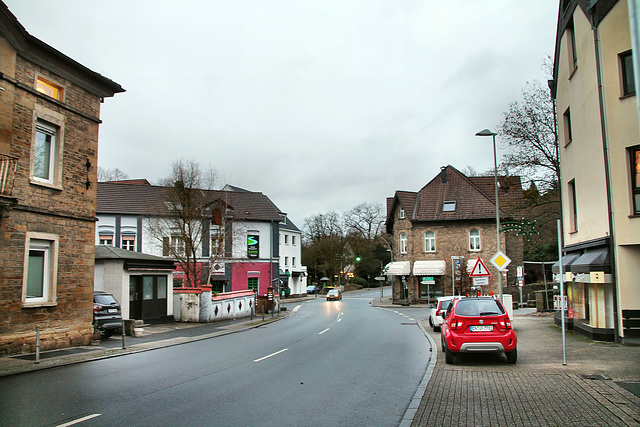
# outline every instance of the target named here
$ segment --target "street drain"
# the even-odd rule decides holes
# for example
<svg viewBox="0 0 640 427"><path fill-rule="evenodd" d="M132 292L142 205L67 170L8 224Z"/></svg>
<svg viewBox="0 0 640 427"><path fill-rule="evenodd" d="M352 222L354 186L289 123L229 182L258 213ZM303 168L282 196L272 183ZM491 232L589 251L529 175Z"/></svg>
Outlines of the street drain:
<svg viewBox="0 0 640 427"><path fill-rule="evenodd" d="M580 375L581 377L585 379L598 380L611 380L612 378L602 374L595 374L591 375Z"/></svg>

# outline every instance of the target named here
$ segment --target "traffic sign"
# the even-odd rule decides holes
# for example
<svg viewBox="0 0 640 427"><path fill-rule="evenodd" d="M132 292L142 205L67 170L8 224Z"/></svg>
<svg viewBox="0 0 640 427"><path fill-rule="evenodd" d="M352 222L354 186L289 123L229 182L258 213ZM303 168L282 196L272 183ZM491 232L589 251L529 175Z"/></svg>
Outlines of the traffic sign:
<svg viewBox="0 0 640 427"><path fill-rule="evenodd" d="M511 263L511 259L501 251L498 251L490 260L490 261L498 270L502 271L506 270L507 266Z"/></svg>
<svg viewBox="0 0 640 427"><path fill-rule="evenodd" d="M470 277L479 277L490 276L491 274L484 263L481 258L478 258L470 274Z"/></svg>
<svg viewBox="0 0 640 427"><path fill-rule="evenodd" d="M488 286L489 284L489 278L488 276L485 276L481 277L474 277L473 280L473 286Z"/></svg>

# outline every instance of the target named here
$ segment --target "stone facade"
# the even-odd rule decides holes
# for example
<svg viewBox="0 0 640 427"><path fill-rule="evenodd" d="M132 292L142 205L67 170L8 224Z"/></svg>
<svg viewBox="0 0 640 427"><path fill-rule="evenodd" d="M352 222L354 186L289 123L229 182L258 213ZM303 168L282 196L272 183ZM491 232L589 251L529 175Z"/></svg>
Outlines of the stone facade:
<svg viewBox="0 0 640 427"><path fill-rule="evenodd" d="M93 334L92 319L97 150L100 101L123 90L117 84L88 70L27 34L4 5L0 3L0 102L3 113L0 119L0 155L18 159L11 195L16 204L2 216L0 227L0 355L35 351L36 324L40 326L40 350L46 350L88 344ZM36 126L41 121L55 125L55 138L50 150L52 161L49 180L38 179L34 173ZM27 273L35 253L32 244L46 242L43 257L44 297L36 298L27 294ZM57 99L35 89L39 78L52 82L61 90Z"/></svg>
<svg viewBox="0 0 640 427"><path fill-rule="evenodd" d="M441 182L439 177L417 193L397 192L395 197L388 199L387 232L392 236L393 258L395 262L408 261L412 267L411 274L394 276L393 301L424 302L439 296L452 295L455 287L455 295L471 292L473 281L468 274L477 259L481 258L491 273L488 286L482 287L485 293L497 290L499 272L489 261L497 251L495 209L492 198L488 195L482 178L474 182L449 165L440 173L449 176ZM501 249L512 261L503 282L503 293L517 293L517 288L507 288L516 283L516 266L523 264L523 238L512 232L501 232ZM510 193L500 195L502 220L520 216L513 202L522 191L518 180L510 179ZM445 261L445 270L434 274L416 274L413 269L416 261ZM472 250L470 246L470 230L478 230L480 238L479 250ZM435 250L426 251L425 232L434 232ZM442 212L441 204L445 201L456 201L456 209L451 212ZM452 257L462 257L459 268L455 267ZM425 277L431 277L429 288L420 283ZM402 234L406 235L406 246L401 241ZM452 277L452 268L455 273L455 283Z"/></svg>

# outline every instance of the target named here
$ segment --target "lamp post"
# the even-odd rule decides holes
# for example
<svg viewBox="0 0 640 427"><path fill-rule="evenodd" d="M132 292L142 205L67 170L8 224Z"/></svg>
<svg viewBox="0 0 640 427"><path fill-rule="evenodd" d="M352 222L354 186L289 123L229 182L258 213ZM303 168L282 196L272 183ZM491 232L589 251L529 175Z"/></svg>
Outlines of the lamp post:
<svg viewBox="0 0 640 427"><path fill-rule="evenodd" d="M497 134L493 132L488 129L483 130L474 134L477 136L491 136L493 140L494 168L494 183L495 195L496 217L497 246L497 251L500 252L501 250L500 227L500 220L498 191L497 168L496 140L495 137ZM503 272L499 271L498 278L498 294L500 301L503 301L502 282L502 273Z"/></svg>

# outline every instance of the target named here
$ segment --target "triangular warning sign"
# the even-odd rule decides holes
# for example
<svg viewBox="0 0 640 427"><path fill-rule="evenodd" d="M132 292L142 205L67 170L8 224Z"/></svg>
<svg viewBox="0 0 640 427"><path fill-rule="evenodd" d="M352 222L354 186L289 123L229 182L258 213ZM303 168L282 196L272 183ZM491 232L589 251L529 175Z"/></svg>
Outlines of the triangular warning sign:
<svg viewBox="0 0 640 427"><path fill-rule="evenodd" d="M491 274L484 263L481 258L478 258L470 274L470 277L478 277L491 276Z"/></svg>

